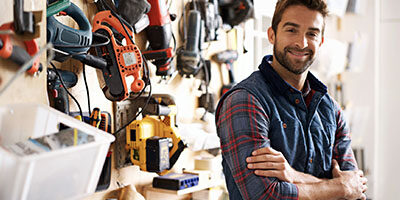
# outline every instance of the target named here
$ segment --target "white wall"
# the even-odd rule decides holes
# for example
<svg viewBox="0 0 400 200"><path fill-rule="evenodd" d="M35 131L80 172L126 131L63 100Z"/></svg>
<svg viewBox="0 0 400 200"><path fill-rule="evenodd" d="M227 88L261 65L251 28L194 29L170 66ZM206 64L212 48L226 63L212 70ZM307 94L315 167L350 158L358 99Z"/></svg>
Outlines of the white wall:
<svg viewBox="0 0 400 200"><path fill-rule="evenodd" d="M399 82L400 67L398 62L400 41L400 2L397 0L380 0L381 14L379 17L379 41L380 45L379 58L379 64L378 69L379 73L378 80L379 78L378 102L379 115L377 138L377 157L376 161L377 171L376 175L377 179L377 192L376 199L399 199L398 191L400 187L399 181L400 179L399 169L400 163L400 157L398 151L400 137L398 129L400 107L397 105L400 101Z"/></svg>

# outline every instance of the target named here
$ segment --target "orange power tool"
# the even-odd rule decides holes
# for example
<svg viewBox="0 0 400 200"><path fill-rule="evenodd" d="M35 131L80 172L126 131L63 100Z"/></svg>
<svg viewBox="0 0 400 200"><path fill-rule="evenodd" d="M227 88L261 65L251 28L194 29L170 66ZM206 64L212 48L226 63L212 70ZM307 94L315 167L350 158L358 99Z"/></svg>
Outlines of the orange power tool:
<svg viewBox="0 0 400 200"><path fill-rule="evenodd" d="M132 37L133 33L131 27L112 11L109 10L98 12L93 19L92 31L101 34L110 39L110 41L107 45L95 48L97 56L101 57L107 61L107 67L102 69L103 77L106 85L103 89L106 98L112 101L121 101L129 97L129 91L127 87L126 78L128 76L133 76L134 80L129 89L133 92L138 93L144 88L145 84L141 76L141 72L144 62L139 48L134 44L130 37ZM126 41L126 45L122 43Z"/></svg>

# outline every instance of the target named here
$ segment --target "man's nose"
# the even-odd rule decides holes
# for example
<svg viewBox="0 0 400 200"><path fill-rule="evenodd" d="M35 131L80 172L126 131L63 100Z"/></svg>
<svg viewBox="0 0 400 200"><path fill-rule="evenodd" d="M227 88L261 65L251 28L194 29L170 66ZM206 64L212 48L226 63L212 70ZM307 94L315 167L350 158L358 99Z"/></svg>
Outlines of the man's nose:
<svg viewBox="0 0 400 200"><path fill-rule="evenodd" d="M308 41L305 35L301 34L299 34L296 38L295 44L298 48L303 49L307 47L308 47Z"/></svg>

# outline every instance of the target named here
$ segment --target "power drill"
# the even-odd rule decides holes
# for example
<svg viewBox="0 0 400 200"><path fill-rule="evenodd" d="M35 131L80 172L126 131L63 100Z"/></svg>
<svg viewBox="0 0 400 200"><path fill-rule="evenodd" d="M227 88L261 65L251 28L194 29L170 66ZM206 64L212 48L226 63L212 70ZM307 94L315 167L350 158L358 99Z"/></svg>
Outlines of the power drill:
<svg viewBox="0 0 400 200"><path fill-rule="evenodd" d="M173 49L169 46L172 35L171 25L171 21L175 21L176 15L172 15L168 12L167 7L165 1L157 0L146 0L150 3L151 7L150 11L147 14L149 18L150 22L149 26L145 30L149 43L149 47L147 51L143 52L144 57L152 62L157 68L156 75L161 76L166 76L170 75L174 72L174 68L171 64L172 59L174 55Z"/></svg>
<svg viewBox="0 0 400 200"><path fill-rule="evenodd" d="M199 11L195 10L190 10L188 15L187 32L185 43L185 47L178 51L178 56L177 65L179 73L183 76L188 77L191 75L195 76L199 71L202 67L201 56L199 49L200 38L201 28L201 15Z"/></svg>
<svg viewBox="0 0 400 200"><path fill-rule="evenodd" d="M224 84L221 89L221 96L231 89L234 85L235 83L233 69L233 62L237 60L238 58L238 52L234 50L227 50L214 54L211 59L220 64L224 63L225 64L229 74L229 84Z"/></svg>
<svg viewBox="0 0 400 200"><path fill-rule="evenodd" d="M57 71L61 77L64 83L65 87L65 89L63 86L59 77L54 69L48 68L47 69L47 88L49 97L52 97L53 101L49 101L51 102L51 106L60 111L66 114L69 114L69 102L68 95L66 91L68 89L76 85L78 79L76 74L72 72L64 70L58 69Z"/></svg>

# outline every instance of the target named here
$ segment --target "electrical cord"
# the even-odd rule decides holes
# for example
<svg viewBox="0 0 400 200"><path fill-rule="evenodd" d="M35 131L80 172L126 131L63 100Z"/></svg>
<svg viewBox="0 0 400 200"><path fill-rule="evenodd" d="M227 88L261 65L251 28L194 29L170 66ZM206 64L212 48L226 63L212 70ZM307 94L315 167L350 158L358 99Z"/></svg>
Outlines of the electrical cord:
<svg viewBox="0 0 400 200"><path fill-rule="evenodd" d="M68 91L65 85L61 75L55 66L51 61L50 63L52 67L55 71L60 80L61 83L64 89L67 93L74 101L78 107L80 115L82 116L82 120L83 118L83 113L80 105L76 98Z"/></svg>
<svg viewBox="0 0 400 200"><path fill-rule="evenodd" d="M90 98L88 85L86 75L86 69L85 64L82 65L83 71L83 75L86 91L87 95L87 99L88 107L89 116L91 116L91 109Z"/></svg>
<svg viewBox="0 0 400 200"><path fill-rule="evenodd" d="M147 107L150 101L152 94L152 86L150 80L149 78L148 83L146 81L146 85L144 89L142 90L145 90L149 85L149 92L148 97L144 105L140 111L127 123L123 126L113 133L113 134L117 134L119 132L124 129L135 120L136 120L139 115L142 114L142 113ZM146 61L146 67L148 70L148 66ZM147 74L149 75L149 71L147 70Z"/></svg>
<svg viewBox="0 0 400 200"><path fill-rule="evenodd" d="M206 106L205 111L201 118L201 120L204 120L204 118L208 111L208 107L210 106L209 92L208 88L210 80L209 82L209 73L208 68L204 59L202 58L201 57L201 62L203 62L203 66L205 75L206 82L205 87L206 85Z"/></svg>

